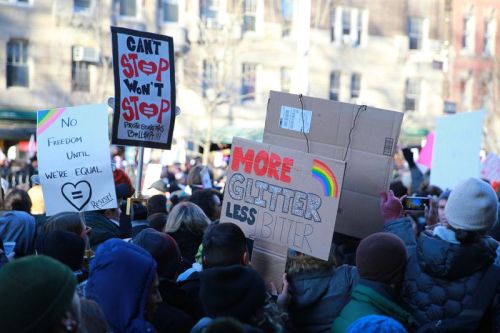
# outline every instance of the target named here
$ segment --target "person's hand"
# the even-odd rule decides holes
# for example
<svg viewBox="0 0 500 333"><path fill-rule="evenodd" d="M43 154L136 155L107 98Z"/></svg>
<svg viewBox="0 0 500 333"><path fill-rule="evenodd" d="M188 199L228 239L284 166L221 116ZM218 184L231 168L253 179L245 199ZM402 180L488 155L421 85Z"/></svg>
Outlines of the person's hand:
<svg viewBox="0 0 500 333"><path fill-rule="evenodd" d="M432 226L438 223L438 201L433 198L433 197L429 195L428 197L429 201L429 206L426 206L424 211L425 213L426 226Z"/></svg>
<svg viewBox="0 0 500 333"><path fill-rule="evenodd" d="M392 190L380 193L381 202L380 205L381 214L386 222L390 220L396 219L400 217L403 211L403 207L400 199L396 198ZM402 199L406 198L404 196Z"/></svg>
<svg viewBox="0 0 500 333"><path fill-rule="evenodd" d="M273 297L276 297L276 302L279 307L283 310L286 310L291 300L291 296L289 293L289 284L287 280L287 274L285 273L284 272L282 280L283 286L282 291L279 295L277 289L273 282L269 283L271 284L271 293Z"/></svg>

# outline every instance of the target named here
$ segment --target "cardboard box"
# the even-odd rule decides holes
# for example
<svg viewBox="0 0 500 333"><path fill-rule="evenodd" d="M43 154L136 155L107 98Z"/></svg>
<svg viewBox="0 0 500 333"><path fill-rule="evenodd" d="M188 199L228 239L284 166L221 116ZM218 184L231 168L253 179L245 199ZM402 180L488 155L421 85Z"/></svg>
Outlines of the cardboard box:
<svg viewBox="0 0 500 333"><path fill-rule="evenodd" d="M263 142L314 154L324 157L346 161L346 167L336 224L335 231L352 236L361 238L383 229L383 220L379 210L379 193L388 189L393 168L393 154L399 136L403 113L309 97L271 91L267 111Z"/></svg>
<svg viewBox="0 0 500 333"><path fill-rule="evenodd" d="M340 197L345 166L344 162L273 145L260 143L234 137L232 145L231 160L228 172L221 217L221 223L230 222L238 225L248 238L279 244L324 260L328 259Z"/></svg>

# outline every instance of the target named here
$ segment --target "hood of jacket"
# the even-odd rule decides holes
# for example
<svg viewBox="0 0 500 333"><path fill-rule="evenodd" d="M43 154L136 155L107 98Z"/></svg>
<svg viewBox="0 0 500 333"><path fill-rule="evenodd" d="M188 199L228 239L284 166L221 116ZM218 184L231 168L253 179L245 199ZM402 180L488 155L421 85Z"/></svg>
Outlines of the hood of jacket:
<svg viewBox="0 0 500 333"><path fill-rule="evenodd" d="M113 331L120 332L151 332L152 325L145 318L145 308L156 271L156 263L148 252L137 246L118 239L111 239L99 245L94 259L91 263L89 278L86 287L86 296L99 303Z"/></svg>
<svg viewBox="0 0 500 333"><path fill-rule="evenodd" d="M18 257L27 255L33 253L34 248L35 226L35 221L34 217L27 213L22 211L9 211L0 217L0 238L5 242L16 242L14 251Z"/></svg>
<svg viewBox="0 0 500 333"><path fill-rule="evenodd" d="M423 272L434 277L447 280L454 280L469 276L490 266L494 261L496 257L496 249L498 245L491 237L485 237L476 243L467 245L461 244L455 244L423 232L418 239L417 248L418 262Z"/></svg>

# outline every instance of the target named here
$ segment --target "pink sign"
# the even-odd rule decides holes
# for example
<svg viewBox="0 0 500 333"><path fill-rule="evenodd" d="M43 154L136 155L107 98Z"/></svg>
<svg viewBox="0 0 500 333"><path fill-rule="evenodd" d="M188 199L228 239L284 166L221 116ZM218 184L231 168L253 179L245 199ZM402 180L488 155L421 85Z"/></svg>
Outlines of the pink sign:
<svg viewBox="0 0 500 333"><path fill-rule="evenodd" d="M493 153L489 153L491 154L488 154L481 167L481 177L489 181L491 181L500 180L500 156L497 155Z"/></svg>
<svg viewBox="0 0 500 333"><path fill-rule="evenodd" d="M425 166L430 169L431 169L432 163L432 159L434 143L434 133L429 133L426 139L427 140L425 145L422 149L418 158L417 163L418 163Z"/></svg>

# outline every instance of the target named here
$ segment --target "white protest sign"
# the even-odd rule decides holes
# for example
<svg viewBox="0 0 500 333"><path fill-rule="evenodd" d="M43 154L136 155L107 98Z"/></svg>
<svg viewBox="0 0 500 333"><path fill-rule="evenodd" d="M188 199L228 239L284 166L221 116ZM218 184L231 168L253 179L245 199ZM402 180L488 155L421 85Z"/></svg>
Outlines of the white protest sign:
<svg viewBox="0 0 500 333"><path fill-rule="evenodd" d="M108 132L108 118L107 105L88 105L37 111L37 131L39 175L44 197L46 198L45 204L47 215L53 215L60 212L69 211L77 212L113 208L117 207L116 195L111 165Z"/></svg>
<svg viewBox="0 0 500 333"><path fill-rule="evenodd" d="M480 173L480 162L479 155L481 147L484 111L476 111L441 117L437 120L432 162L431 183L444 189L452 189L460 182L470 177L479 177Z"/></svg>

